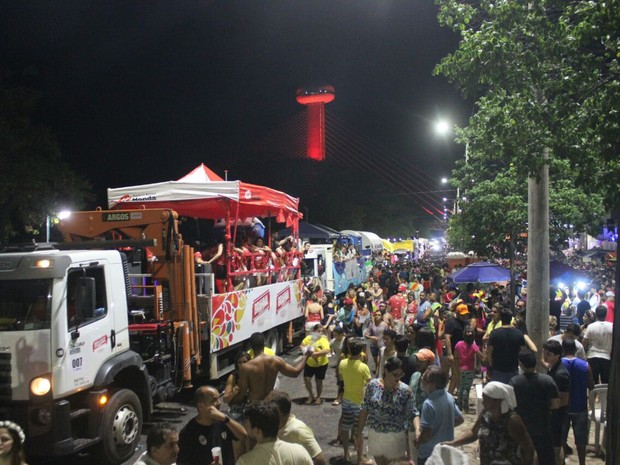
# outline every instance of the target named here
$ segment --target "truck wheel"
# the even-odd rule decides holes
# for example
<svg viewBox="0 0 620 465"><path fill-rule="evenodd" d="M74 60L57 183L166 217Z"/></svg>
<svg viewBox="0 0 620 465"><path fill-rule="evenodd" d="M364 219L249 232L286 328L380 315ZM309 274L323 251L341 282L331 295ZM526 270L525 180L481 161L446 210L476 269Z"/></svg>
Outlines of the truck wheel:
<svg viewBox="0 0 620 465"><path fill-rule="evenodd" d="M139 442L142 428L142 408L139 399L135 393L127 389L121 389L113 394L106 406L102 417L101 432L102 438L100 459L101 463L116 465L120 464L131 458Z"/></svg>

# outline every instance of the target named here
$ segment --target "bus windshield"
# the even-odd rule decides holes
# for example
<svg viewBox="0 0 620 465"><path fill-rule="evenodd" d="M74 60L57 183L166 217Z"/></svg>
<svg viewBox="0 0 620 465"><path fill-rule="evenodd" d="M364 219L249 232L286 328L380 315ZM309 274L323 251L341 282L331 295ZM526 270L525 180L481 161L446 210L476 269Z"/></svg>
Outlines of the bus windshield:
<svg viewBox="0 0 620 465"><path fill-rule="evenodd" d="M0 331L16 331L46 329L50 328L51 315L52 279L39 279L37 280L0 280Z"/></svg>

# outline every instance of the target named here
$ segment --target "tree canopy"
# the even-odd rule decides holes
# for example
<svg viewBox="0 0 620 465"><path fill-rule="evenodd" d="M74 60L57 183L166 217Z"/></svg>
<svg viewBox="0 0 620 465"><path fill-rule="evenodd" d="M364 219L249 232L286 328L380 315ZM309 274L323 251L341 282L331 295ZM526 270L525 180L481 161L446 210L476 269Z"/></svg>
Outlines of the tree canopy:
<svg viewBox="0 0 620 465"><path fill-rule="evenodd" d="M486 161L491 169L506 169L512 162L517 180L538 172L545 160L540 156L543 146L550 149L550 164L555 158L569 161L571 179L586 193L600 193L608 210L620 204L620 159L618 155L620 127L620 62L620 6L618 1L598 2L571 0L551 0L532 2L438 0L440 23L462 35L458 50L444 58L434 72L444 75L468 96L476 98L476 111L468 127L459 132L459 140L468 146L469 159ZM465 182L460 191L470 187Z"/></svg>
<svg viewBox="0 0 620 465"><path fill-rule="evenodd" d="M0 89L0 180L0 245L13 241L46 240L41 231L47 216L56 213L61 209L77 209L82 207L85 202L92 199L89 183L76 174L61 158L59 147L53 134L49 129L33 123L33 115L37 107L38 97L34 92L22 88Z"/></svg>
<svg viewBox="0 0 620 465"><path fill-rule="evenodd" d="M517 238L517 243L523 242L527 235L528 209L528 196L527 183L518 173L518 169L512 163L498 156L491 161L479 156L470 157L467 164L462 163L454 172L457 185L466 192L465 199L461 199L458 206L459 213L451 217L448 232L448 241L458 250L472 250L480 255L489 256L507 256L510 236ZM570 231L586 231L594 234L599 228L601 219L604 215L603 197L600 193L588 192L575 185L575 176L566 160L554 159L550 168L550 248L557 250L565 248Z"/></svg>
<svg viewBox="0 0 620 465"><path fill-rule="evenodd" d="M519 187L527 178L529 194L542 192L546 201L546 170L548 165L550 184L550 224L566 215L575 217L580 212L570 211L572 206L585 202L580 208L596 211L597 194L609 210L617 209L620 204L620 88L620 0L543 0L524 2L505 0L435 0L439 7L439 23L459 33L461 39L457 50L443 59L434 71L445 76L476 101L476 111L468 126L459 133L459 140L466 144L469 161L485 174L481 181L481 171L468 172L454 179L460 190L475 197L484 188L499 207L507 205L501 191L514 179ZM529 198L528 275L532 264L534 292L528 292L528 321L536 322L534 342L540 341L544 331L544 285L534 278L548 277L546 260L532 253L533 248L542 255L546 255L546 231L540 226L547 202L541 202L542 208ZM607 431L607 463L618 463L620 436L617 425L612 423ZM472 222L464 213L453 230L464 236ZM614 327L612 359L620 358L620 328ZM620 381L620 370L613 363L609 382L611 391ZM620 404L611 398L607 417L614 418L620 415ZM513 200L519 203L518 191L504 190L504 197L518 195ZM489 171L494 171L496 182L486 183ZM510 213L503 215L518 223L521 217ZM490 224L484 232L491 234L494 225ZM530 240L536 235L545 241ZM537 258L543 265L533 266Z"/></svg>

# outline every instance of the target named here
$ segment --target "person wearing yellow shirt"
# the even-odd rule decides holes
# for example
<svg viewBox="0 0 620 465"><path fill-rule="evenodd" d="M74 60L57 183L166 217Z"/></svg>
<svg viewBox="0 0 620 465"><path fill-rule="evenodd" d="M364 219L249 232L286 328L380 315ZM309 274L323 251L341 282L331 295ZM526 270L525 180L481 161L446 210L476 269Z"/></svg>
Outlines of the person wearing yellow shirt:
<svg viewBox="0 0 620 465"><path fill-rule="evenodd" d="M320 323L317 323L310 334L304 338L301 344L302 351L310 351L311 355L307 360L304 369L304 379L305 387L310 395L304 404L313 404L320 405L322 402L321 396L323 385L328 366L328 355L331 351L329 339L324 335L324 329ZM315 377L316 390L317 396L313 397L312 384L312 377Z"/></svg>
<svg viewBox="0 0 620 465"><path fill-rule="evenodd" d="M276 355L274 351L270 348L265 346L263 352L266 355L270 356L274 356ZM254 351L250 348L247 352L250 357L250 359L253 359L254 357Z"/></svg>
<svg viewBox="0 0 620 465"><path fill-rule="evenodd" d="M339 363L338 375L344 384L344 389L339 433L341 438L345 461L349 461L349 443L351 439L356 437L356 428L358 421L365 388L371 378L370 370L367 364L362 361L362 357L364 344L360 338L350 338L348 341L348 354L350 355ZM364 463L368 460L362 456L357 458L359 463Z"/></svg>
<svg viewBox="0 0 620 465"><path fill-rule="evenodd" d="M483 342L486 343L489 338L491 333L494 329L502 327L502 323L500 319L500 314L502 307L500 304L494 304L491 310L491 321L487 325L486 331L483 337ZM514 326L515 322L514 316L511 321L511 325Z"/></svg>

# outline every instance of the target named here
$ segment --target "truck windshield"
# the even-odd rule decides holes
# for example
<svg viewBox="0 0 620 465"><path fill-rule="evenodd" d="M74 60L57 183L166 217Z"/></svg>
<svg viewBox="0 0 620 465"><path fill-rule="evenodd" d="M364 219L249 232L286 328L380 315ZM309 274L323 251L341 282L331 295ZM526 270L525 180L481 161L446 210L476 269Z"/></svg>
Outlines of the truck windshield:
<svg viewBox="0 0 620 465"><path fill-rule="evenodd" d="M16 331L46 329L50 328L51 315L52 279L41 279L39 280L20 280L0 281L0 331Z"/></svg>

